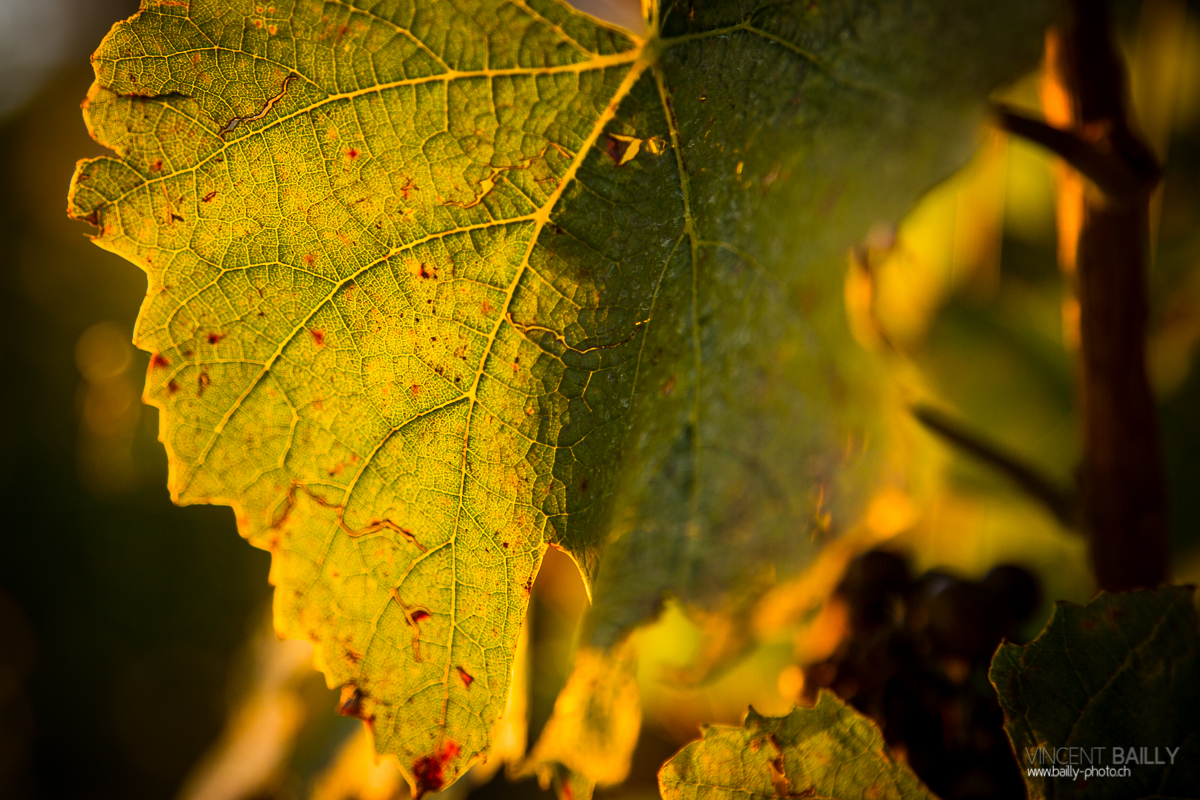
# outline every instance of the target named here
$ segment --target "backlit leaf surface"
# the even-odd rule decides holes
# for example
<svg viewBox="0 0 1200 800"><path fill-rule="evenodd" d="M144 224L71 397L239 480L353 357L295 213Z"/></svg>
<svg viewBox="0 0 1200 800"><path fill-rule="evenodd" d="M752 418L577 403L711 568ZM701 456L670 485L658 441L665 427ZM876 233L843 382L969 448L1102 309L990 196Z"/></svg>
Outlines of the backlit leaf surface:
<svg viewBox="0 0 1200 800"><path fill-rule="evenodd" d="M878 220L897 219L919 192L966 157L985 91L1033 61L1045 12L1043 2L692 2L653 7L646 39L604 26L554 0L272 0L144 0L142 12L114 28L94 58L97 78L84 110L92 134L116 154L79 164L69 211L99 228L96 242L143 267L150 281L134 340L153 354L145 394L161 413L175 500L233 505L242 535L273 554L277 630L312 642L331 685L344 685L343 711L371 722L379 751L396 753L419 793L441 788L488 751L492 726L503 710L530 585L548 544L568 551L591 581L600 575L594 639L603 647L655 610L664 592L718 599L730 585L801 567L824 537L853 524L878 485L905 481L877 361L853 344L841 306L845 248ZM616 561L601 567L605 543L617 535Z"/></svg>
<svg viewBox="0 0 1200 800"><path fill-rule="evenodd" d="M664 765L659 774L659 787L664 800L812 797L839 800L935 800L907 766L892 759L877 726L828 692L822 692L814 708L797 708L785 717L763 717L751 708L741 728L721 725L704 729L702 740L689 744Z"/></svg>

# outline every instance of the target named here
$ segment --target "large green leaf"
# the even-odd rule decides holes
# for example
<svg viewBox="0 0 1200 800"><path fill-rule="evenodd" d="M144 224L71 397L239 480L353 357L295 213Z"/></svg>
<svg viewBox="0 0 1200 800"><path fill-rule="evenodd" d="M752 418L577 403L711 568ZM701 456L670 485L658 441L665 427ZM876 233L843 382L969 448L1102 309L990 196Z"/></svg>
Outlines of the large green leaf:
<svg viewBox="0 0 1200 800"><path fill-rule="evenodd" d="M663 592L702 597L805 564L820 538L854 524L872 490L906 480L882 406L888 394L877 360L851 341L840 297L846 247L878 220L897 219L919 192L966 157L985 91L1034 60L1046 4L953 0L652 3L646 39L609 28L553 0L171 0L145 0L140 14L115 27L94 57L97 77L84 112L94 136L117 155L81 162L71 189L70 213L99 227L96 242L145 268L150 284L134 340L153 354L145 396L159 408L175 500L233 505L242 535L272 553L278 631L312 641L331 685L345 685L344 710L372 722L380 751L396 753L419 793L439 788L488 751L491 727L503 709L529 588L547 545L563 547L603 589L594 630L601 645L653 612ZM620 560L599 568L606 541L621 535Z"/></svg>
<svg viewBox="0 0 1200 800"><path fill-rule="evenodd" d="M907 766L892 759L876 724L837 699L832 693L822 691L814 708L797 708L785 717L763 717L750 708L742 728L720 725L704 729L702 740L689 744L664 765L659 774L659 786L664 800L763 798L811 797L838 800L936 800Z"/></svg>
<svg viewBox="0 0 1200 800"><path fill-rule="evenodd" d="M1100 595L1084 607L1061 601L1043 632L1027 646L1004 644L994 657L989 675L998 692L1008 731L1031 798L1200 798L1200 619L1197 615L1194 587L1167 587L1156 590Z"/></svg>

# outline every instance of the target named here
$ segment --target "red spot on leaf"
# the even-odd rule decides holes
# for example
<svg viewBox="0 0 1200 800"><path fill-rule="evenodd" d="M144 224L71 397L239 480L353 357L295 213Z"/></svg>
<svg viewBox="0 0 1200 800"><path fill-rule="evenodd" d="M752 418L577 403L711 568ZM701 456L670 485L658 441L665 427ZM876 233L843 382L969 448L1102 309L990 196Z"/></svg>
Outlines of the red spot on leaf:
<svg viewBox="0 0 1200 800"><path fill-rule="evenodd" d="M428 793L440 791L445 785L444 769L446 764L458 755L460 751L459 745L452 740L447 740L439 751L433 754L419 758L413 764L413 775L417 785L417 798L421 797Z"/></svg>
<svg viewBox="0 0 1200 800"><path fill-rule="evenodd" d="M414 623L420 622L427 619L431 616L429 612L422 609L419 609L412 612L411 618Z"/></svg>
<svg viewBox="0 0 1200 800"><path fill-rule="evenodd" d="M173 395L178 392L179 388L178 384L175 380L171 380L167 386L169 392Z"/></svg>
<svg viewBox="0 0 1200 800"><path fill-rule="evenodd" d="M474 681L474 677L467 672L462 666L456 666L456 669L460 676L465 687L469 689L471 685Z"/></svg>
<svg viewBox="0 0 1200 800"><path fill-rule="evenodd" d="M355 148L351 148L346 151L346 155L352 160L356 159L360 153Z"/></svg>
<svg viewBox="0 0 1200 800"><path fill-rule="evenodd" d="M410 386L410 390L411 394L415 397L420 395L422 391L422 386L415 384Z"/></svg>
<svg viewBox="0 0 1200 800"><path fill-rule="evenodd" d="M305 264L310 266L314 264L316 255L312 253L308 253L303 256L303 260Z"/></svg>
<svg viewBox="0 0 1200 800"><path fill-rule="evenodd" d="M210 345L215 345L224 338L224 334L219 333L215 332L211 332L207 334L207 340Z"/></svg>
<svg viewBox="0 0 1200 800"><path fill-rule="evenodd" d="M161 159L154 162L150 167L151 171L157 172L162 169L163 163Z"/></svg>
<svg viewBox="0 0 1200 800"><path fill-rule="evenodd" d="M484 316L488 316L493 311L493 307L488 300L484 300L482 303L482 311Z"/></svg>
<svg viewBox="0 0 1200 800"><path fill-rule="evenodd" d="M157 368L164 368L170 365L170 361L160 353L154 353L151 358L150 365L152 369Z"/></svg>
<svg viewBox="0 0 1200 800"><path fill-rule="evenodd" d="M197 377L198 386L197 397L201 396L211 383L211 380L207 372L201 372Z"/></svg>
<svg viewBox="0 0 1200 800"><path fill-rule="evenodd" d="M325 343L325 332L319 329L310 329L310 333L315 343L319 347L323 347Z"/></svg>

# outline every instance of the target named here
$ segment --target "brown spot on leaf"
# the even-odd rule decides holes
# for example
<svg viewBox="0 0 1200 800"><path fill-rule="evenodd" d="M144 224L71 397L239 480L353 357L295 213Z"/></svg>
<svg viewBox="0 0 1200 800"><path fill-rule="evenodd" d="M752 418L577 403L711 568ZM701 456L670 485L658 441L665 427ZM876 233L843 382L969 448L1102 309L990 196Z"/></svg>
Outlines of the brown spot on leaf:
<svg viewBox="0 0 1200 800"><path fill-rule="evenodd" d="M209 344L211 345L215 345L224 338L224 334L216 332L209 332L206 337Z"/></svg>
<svg viewBox="0 0 1200 800"><path fill-rule="evenodd" d="M456 669L465 687L469 689L471 685L475 680L473 676L468 673L462 666L456 666Z"/></svg>
<svg viewBox="0 0 1200 800"><path fill-rule="evenodd" d="M609 133L605 135L604 149L616 166L620 167L633 160L639 153L643 140L636 137Z"/></svg>
<svg viewBox="0 0 1200 800"><path fill-rule="evenodd" d="M409 266L409 270L412 275L421 279L437 279L437 272L436 268L423 262L410 262Z"/></svg>
<svg viewBox="0 0 1200 800"><path fill-rule="evenodd" d="M150 365L152 369L159 368L164 368L170 365L170 361L160 353L155 353L151 356Z"/></svg>
<svg viewBox="0 0 1200 800"><path fill-rule="evenodd" d="M612 134L606 134L604 138L604 142L603 146L606 153L612 160L615 166L619 166L626 162L625 156L632 142L632 137L619 137Z"/></svg>
<svg viewBox="0 0 1200 800"><path fill-rule="evenodd" d="M312 335L313 340L318 347L323 347L325 344L325 333L323 330L314 328L309 330L311 337Z"/></svg>
<svg viewBox="0 0 1200 800"><path fill-rule="evenodd" d="M197 379L198 385L197 397L201 396L211 383L211 380L207 372L200 372Z"/></svg>
<svg viewBox="0 0 1200 800"><path fill-rule="evenodd" d="M208 193L202 198L202 202L207 203L212 201L217 195L217 191L213 190Z"/></svg>
<svg viewBox="0 0 1200 800"><path fill-rule="evenodd" d="M415 397L420 395L422 391L422 387L418 384L414 384L410 386L410 390L411 394Z"/></svg>
<svg viewBox="0 0 1200 800"><path fill-rule="evenodd" d="M412 622L418 623L431 617L430 613L423 609L418 609L413 611L411 615Z"/></svg>
<svg viewBox="0 0 1200 800"><path fill-rule="evenodd" d="M154 162L151 166L150 169L155 172L161 171L163 164L162 160L160 159Z"/></svg>
<svg viewBox="0 0 1200 800"><path fill-rule="evenodd" d="M373 720L373 716L365 712L364 703L368 696L366 693L353 684L347 684L342 687L341 696L337 710L338 715L356 718L366 722Z"/></svg>
<svg viewBox="0 0 1200 800"><path fill-rule="evenodd" d="M671 376L662 386L662 394L665 396L669 396L672 392L675 386L676 380L675 376Z"/></svg>
<svg viewBox="0 0 1200 800"><path fill-rule="evenodd" d="M167 386L169 393L173 395L177 393L179 389L179 385L175 380L171 380Z"/></svg>
<svg viewBox="0 0 1200 800"><path fill-rule="evenodd" d="M782 797L792 797L791 785L784 769L784 761L781 754L769 762L771 778L774 790L777 796Z"/></svg>

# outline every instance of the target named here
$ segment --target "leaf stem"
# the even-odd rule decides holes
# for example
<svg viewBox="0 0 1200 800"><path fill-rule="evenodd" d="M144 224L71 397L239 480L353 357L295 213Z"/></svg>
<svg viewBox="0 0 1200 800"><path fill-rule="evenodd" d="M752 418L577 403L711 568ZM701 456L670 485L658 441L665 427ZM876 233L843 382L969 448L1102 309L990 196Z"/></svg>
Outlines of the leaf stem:
<svg viewBox="0 0 1200 800"><path fill-rule="evenodd" d="M913 416L928 430L1006 476L1029 495L1038 501L1052 513L1059 522L1068 527L1076 525L1076 505L1071 493L1061 488L1052 480L1016 456L1006 451L942 412L926 405L917 405L912 408Z"/></svg>

